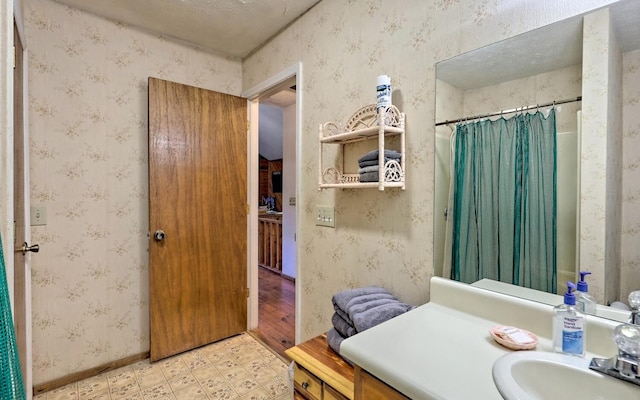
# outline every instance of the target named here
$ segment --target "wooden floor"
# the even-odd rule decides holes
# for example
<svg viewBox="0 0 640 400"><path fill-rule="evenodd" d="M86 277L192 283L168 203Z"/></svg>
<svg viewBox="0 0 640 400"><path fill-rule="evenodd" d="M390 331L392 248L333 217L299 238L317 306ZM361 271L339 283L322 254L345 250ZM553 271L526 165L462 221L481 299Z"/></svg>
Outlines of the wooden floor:
<svg viewBox="0 0 640 400"><path fill-rule="evenodd" d="M259 267L259 324L258 329L251 331L254 335L286 360L290 360L283 351L295 345L295 283L275 273Z"/></svg>

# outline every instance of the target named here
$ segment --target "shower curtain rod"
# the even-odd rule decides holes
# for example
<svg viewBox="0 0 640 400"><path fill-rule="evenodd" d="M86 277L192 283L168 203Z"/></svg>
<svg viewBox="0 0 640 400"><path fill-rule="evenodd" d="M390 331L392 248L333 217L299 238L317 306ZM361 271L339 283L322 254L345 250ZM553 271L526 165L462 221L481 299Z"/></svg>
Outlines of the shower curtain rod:
<svg viewBox="0 0 640 400"><path fill-rule="evenodd" d="M533 109L542 108L562 104L580 101L582 100L582 96L575 97L577 98L566 99L538 105L523 106L523 107L495 112L487 114L461 118L453 120L447 120L440 122L436 123L435 126L446 125L453 123L458 123L464 121L474 120L484 118L495 116L523 111Z"/></svg>

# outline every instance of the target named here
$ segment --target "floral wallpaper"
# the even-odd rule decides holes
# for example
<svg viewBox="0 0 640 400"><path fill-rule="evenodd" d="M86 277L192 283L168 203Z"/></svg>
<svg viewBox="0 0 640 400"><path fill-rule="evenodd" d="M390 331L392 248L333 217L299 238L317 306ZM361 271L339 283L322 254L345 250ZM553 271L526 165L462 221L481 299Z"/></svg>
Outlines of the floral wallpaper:
<svg viewBox="0 0 640 400"><path fill-rule="evenodd" d="M236 95L302 60L303 125L297 206L299 215L297 238L298 248L301 338L306 339L328 330L332 310L330 296L345 288L373 284L384 285L404 301L419 305L429 300L429 280L433 274L433 238L435 62L606 4L612 0L571 1L559 8L553 0L515 2L504 0L400 0L391 5L385 0L324 0L241 63L114 22L104 20L47 0L24 0L24 19L30 55L29 85L32 187L31 204L47 207L47 225L32 227L33 242L41 244L41 253L33 259L34 384L38 384L148 350L146 100L146 79L152 76ZM324 121L344 122L361 106L375 102L375 81L380 73L392 76L393 102L407 114L407 190L317 190L317 128ZM638 263L634 242L640 219L633 206L638 191L630 186L625 191L623 246L621 277L638 279ZM638 122L625 122L624 178L635 182L636 151L625 147L635 139ZM336 209L336 229L315 227L315 205L333 205ZM626 77L637 73L638 56L625 58ZM625 110L636 107L638 91L625 92ZM364 143L352 151L363 152Z"/></svg>
<svg viewBox="0 0 640 400"><path fill-rule="evenodd" d="M640 176L640 50L623 54L622 101L623 123L623 143L622 158L623 162L622 185L622 228L621 251L620 299L626 302L630 292L640 289L640 227Z"/></svg>
<svg viewBox="0 0 640 400"><path fill-rule="evenodd" d="M429 280L433 275L433 266L435 73L435 62L609 3L608 1L568 2L559 8L555 1L443 0L433 1L405 0L389 5L384 0L324 0L243 62L243 87L247 89L278 73L298 61L302 61L303 120L299 182L298 283L301 294L301 339L306 339L325 331L331 326L331 295L342 289L373 284L383 285L404 301L420 305L429 300ZM326 121L344 122L363 105L374 103L376 76L388 74L392 79L393 101L407 116L407 153L406 190L317 190L317 125ZM316 205L333 205L336 210L336 229L315 227L314 213Z"/></svg>
<svg viewBox="0 0 640 400"><path fill-rule="evenodd" d="M24 17L30 57L29 84L31 150L31 204L46 207L47 225L32 227L32 241L40 244L40 254L32 258L33 282L33 351L34 385L149 350L148 316L147 78L151 76L237 95L241 92L241 63L172 41L167 38L142 32L122 24L102 19L48 0L26 0Z"/></svg>
<svg viewBox="0 0 640 400"><path fill-rule="evenodd" d="M581 158L581 190L580 251L579 262L583 270L591 271L589 290L599 302L606 304L619 300L620 264L620 212L622 208L621 194L622 150L621 103L622 91L618 82L621 78L621 68L619 64L621 54L612 31L609 12L605 9L588 15L584 18L583 39L583 84Z"/></svg>

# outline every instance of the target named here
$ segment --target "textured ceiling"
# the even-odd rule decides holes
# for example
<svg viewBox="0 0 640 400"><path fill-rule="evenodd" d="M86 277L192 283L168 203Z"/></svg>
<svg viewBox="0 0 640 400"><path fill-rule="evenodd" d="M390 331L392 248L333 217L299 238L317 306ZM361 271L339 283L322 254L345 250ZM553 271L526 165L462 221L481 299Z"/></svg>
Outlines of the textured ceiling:
<svg viewBox="0 0 640 400"><path fill-rule="evenodd" d="M437 77L465 91L555 70L582 63L582 26L583 16L579 15L487 46L438 63L437 68ZM640 0L626 0L610 5L611 20L622 52L626 52L640 49Z"/></svg>
<svg viewBox="0 0 640 400"><path fill-rule="evenodd" d="M191 43L232 57L243 58L321 0L53 0L60 3L104 17Z"/></svg>

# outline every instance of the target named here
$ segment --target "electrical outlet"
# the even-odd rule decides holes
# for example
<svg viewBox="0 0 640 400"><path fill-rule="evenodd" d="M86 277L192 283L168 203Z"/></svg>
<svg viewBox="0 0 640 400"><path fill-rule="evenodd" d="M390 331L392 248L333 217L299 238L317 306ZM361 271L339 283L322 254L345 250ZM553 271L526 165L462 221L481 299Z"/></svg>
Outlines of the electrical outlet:
<svg viewBox="0 0 640 400"><path fill-rule="evenodd" d="M323 226L335 228L335 211L334 207L317 206L317 215L316 226Z"/></svg>
<svg viewBox="0 0 640 400"><path fill-rule="evenodd" d="M32 206L30 209L31 226L39 226L47 224L47 215L45 206Z"/></svg>
<svg viewBox="0 0 640 400"><path fill-rule="evenodd" d="M296 204L296 197L289 197L289 205L291 206L295 206Z"/></svg>

